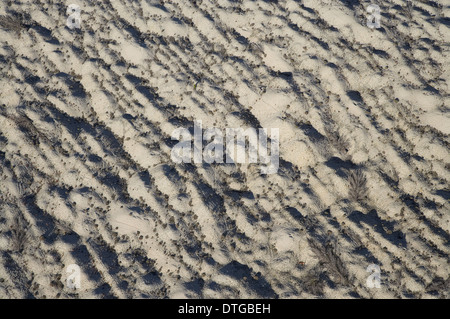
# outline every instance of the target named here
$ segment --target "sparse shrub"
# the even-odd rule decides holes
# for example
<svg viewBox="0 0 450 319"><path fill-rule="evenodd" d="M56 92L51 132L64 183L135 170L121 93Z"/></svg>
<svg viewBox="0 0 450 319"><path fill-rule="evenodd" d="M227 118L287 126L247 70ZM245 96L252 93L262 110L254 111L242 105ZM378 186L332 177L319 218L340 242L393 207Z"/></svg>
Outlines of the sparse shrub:
<svg viewBox="0 0 450 319"><path fill-rule="evenodd" d="M350 171L348 175L349 191L349 198L354 201L359 201L363 199L367 196L368 190L366 185L367 181L365 176L362 170L358 169L354 171Z"/></svg>

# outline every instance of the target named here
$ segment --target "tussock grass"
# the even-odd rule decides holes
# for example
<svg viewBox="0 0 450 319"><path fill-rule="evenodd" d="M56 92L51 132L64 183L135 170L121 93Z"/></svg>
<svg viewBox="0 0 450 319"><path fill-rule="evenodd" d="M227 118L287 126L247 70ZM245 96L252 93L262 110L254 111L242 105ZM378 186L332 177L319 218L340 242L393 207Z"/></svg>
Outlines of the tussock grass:
<svg viewBox="0 0 450 319"><path fill-rule="evenodd" d="M27 232L27 225L26 221L22 218L18 216L16 216L13 220L11 227L10 225L11 235L11 249L14 251L18 252L22 252L28 243L29 241L29 236Z"/></svg>
<svg viewBox="0 0 450 319"><path fill-rule="evenodd" d="M334 277L337 282L345 285L349 285L349 274L342 260L339 256L336 249L335 245L330 242L326 243L325 245L321 245L315 241L310 238L308 241L311 248L314 253L319 260L319 262L325 266L330 274Z"/></svg>
<svg viewBox="0 0 450 319"><path fill-rule="evenodd" d="M0 27L1 27L8 30L16 32L18 35L22 29L22 22L9 16L0 16Z"/></svg>

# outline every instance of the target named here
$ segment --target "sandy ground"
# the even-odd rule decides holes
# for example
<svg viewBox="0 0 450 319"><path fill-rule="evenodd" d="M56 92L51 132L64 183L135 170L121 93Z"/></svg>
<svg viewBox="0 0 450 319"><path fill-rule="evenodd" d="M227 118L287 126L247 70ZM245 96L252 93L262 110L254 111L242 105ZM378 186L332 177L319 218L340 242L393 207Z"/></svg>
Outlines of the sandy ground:
<svg viewBox="0 0 450 319"><path fill-rule="evenodd" d="M44 1L0 1L0 298L449 298L450 285L449 248L450 217L449 84L450 1L313 0L295 1L168 0ZM258 164L176 164L171 157L173 131L180 127L191 128L197 119L206 128L279 128L280 165L276 174L262 174ZM68 4L77 4L81 9L81 28L66 27ZM372 3L381 7L380 28L368 28L366 7ZM79 287L72 289L70 283L74 263L80 267Z"/></svg>

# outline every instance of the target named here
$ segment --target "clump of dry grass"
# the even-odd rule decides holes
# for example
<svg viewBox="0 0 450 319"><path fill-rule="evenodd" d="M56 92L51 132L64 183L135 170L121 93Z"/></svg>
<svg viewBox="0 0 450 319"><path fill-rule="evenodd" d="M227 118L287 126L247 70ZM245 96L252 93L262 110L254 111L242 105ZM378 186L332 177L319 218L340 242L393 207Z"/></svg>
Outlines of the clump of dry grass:
<svg viewBox="0 0 450 319"><path fill-rule="evenodd" d="M413 18L413 14L414 6L412 2L413 1L407 0L406 3L407 4L403 6L405 13L408 19L411 20Z"/></svg>
<svg viewBox="0 0 450 319"><path fill-rule="evenodd" d="M320 272L317 268L313 268L307 275L306 274L302 281L303 282L303 286L306 292L307 292L314 295L319 296L323 294L325 283L322 277L322 272Z"/></svg>
<svg viewBox="0 0 450 319"><path fill-rule="evenodd" d="M354 201L359 201L363 199L367 196L368 191L367 186L367 180L362 170L358 169L354 171L350 171L348 175L349 191L349 198Z"/></svg>
<svg viewBox="0 0 450 319"><path fill-rule="evenodd" d="M450 278L449 276L446 280L440 277L435 277L431 283L426 287L426 292L431 293L431 292L435 292L441 294L445 294L449 292L450 290Z"/></svg>
<svg viewBox="0 0 450 319"><path fill-rule="evenodd" d="M16 32L18 35L22 29L22 22L9 16L0 16L0 27Z"/></svg>
<svg viewBox="0 0 450 319"><path fill-rule="evenodd" d="M314 253L319 260L319 262L325 266L330 274L334 277L337 282L345 285L349 285L349 275L347 270L343 262L339 256L336 249L335 245L329 242L324 245L320 245L310 238L308 241L311 248Z"/></svg>
<svg viewBox="0 0 450 319"><path fill-rule="evenodd" d="M325 126L325 130L326 136L328 140L336 149L343 157L348 157L348 153L350 146L349 140L345 136L340 134L336 123L333 119L331 114L325 112L324 116Z"/></svg>
<svg viewBox="0 0 450 319"><path fill-rule="evenodd" d="M12 225L10 226L11 234L11 249L17 252L22 252L23 250L26 246L29 241L29 236L27 232L27 223L23 219L18 216L16 216L13 221Z"/></svg>
<svg viewBox="0 0 450 319"><path fill-rule="evenodd" d="M328 136L328 137L332 143L336 148L341 155L347 156L348 150L350 145L348 140L343 136L337 133L338 134L333 134Z"/></svg>

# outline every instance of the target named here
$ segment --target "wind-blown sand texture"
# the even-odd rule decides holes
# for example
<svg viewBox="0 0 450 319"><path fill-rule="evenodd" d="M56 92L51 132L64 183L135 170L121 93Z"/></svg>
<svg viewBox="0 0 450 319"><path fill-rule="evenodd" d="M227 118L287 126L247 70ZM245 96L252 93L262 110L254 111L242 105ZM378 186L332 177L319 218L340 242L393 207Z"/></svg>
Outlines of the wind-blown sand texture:
<svg viewBox="0 0 450 319"><path fill-rule="evenodd" d="M340 0L268 1L208 0L138 1L114 0L96 1L1 1L0 16L0 298L449 298L450 167L449 72L450 9L448 1L382 1ZM261 175L257 164L176 164L171 160L172 132L179 127L191 128L195 120L201 120L204 127L280 128L280 166L277 174ZM73 2L81 7L81 29L68 29L66 7ZM73 263L81 267L81 288L74 290L67 286L67 267ZM381 7L381 28L368 28L366 7L372 3ZM381 267L381 288L370 288L366 283L372 263Z"/></svg>

